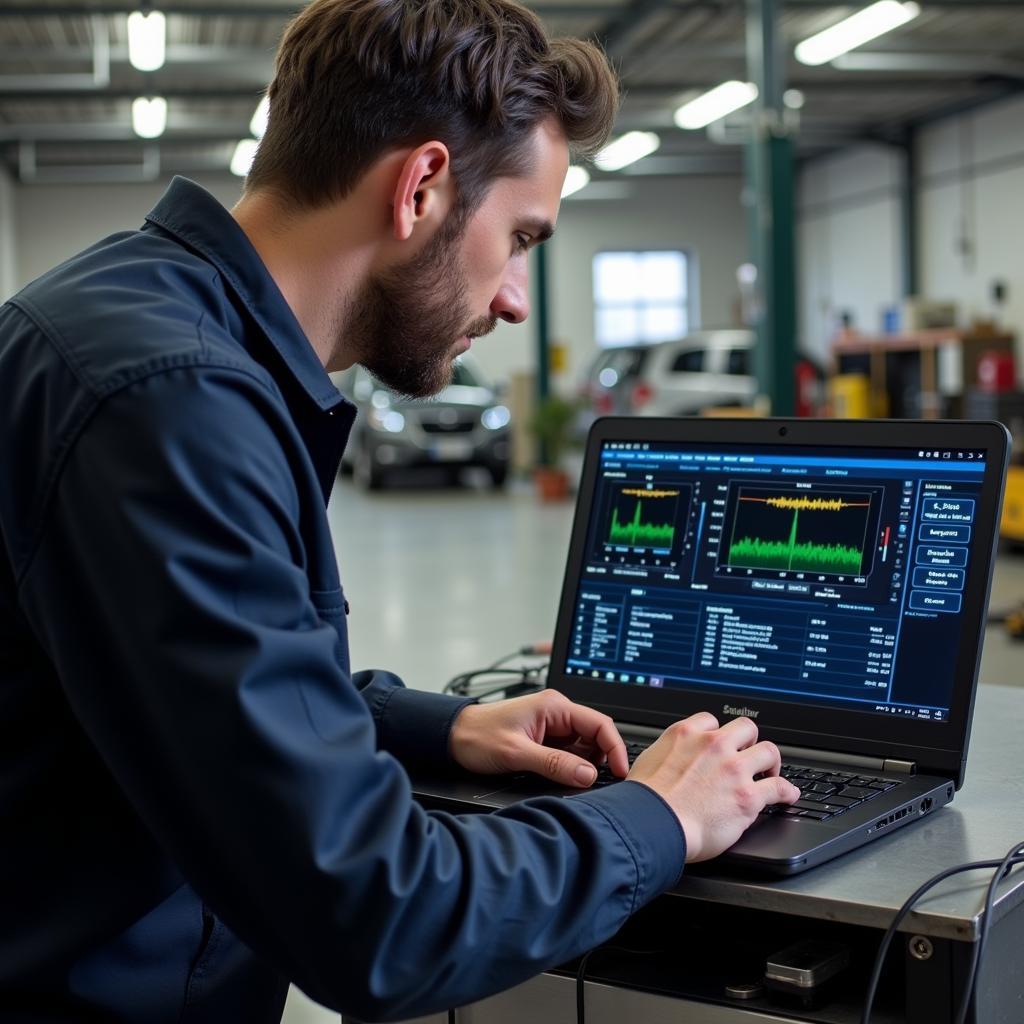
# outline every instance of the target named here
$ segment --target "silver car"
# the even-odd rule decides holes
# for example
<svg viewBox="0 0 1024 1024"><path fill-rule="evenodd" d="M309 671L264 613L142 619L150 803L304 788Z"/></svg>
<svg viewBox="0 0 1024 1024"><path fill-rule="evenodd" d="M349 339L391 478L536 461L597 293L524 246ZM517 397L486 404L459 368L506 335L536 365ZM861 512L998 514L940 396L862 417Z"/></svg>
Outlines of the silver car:
<svg viewBox="0 0 1024 1024"><path fill-rule="evenodd" d="M679 340L641 346L629 346L607 350L594 360L583 386L594 414L670 416L691 415L712 407L751 405L757 393L757 383L752 371L754 335L750 331L738 329L695 331Z"/></svg>
<svg viewBox="0 0 1024 1024"><path fill-rule="evenodd" d="M422 400L399 399L381 386L360 366L336 376L335 383L358 407L358 416L342 462L342 471L351 471L357 483L368 489L380 488L392 471L408 467L425 466L445 467L453 483L462 467L477 466L487 469L494 487L501 488L507 479L511 452L510 428L511 414L492 387L487 384L472 359L462 355L455 363L452 383L436 397Z"/></svg>

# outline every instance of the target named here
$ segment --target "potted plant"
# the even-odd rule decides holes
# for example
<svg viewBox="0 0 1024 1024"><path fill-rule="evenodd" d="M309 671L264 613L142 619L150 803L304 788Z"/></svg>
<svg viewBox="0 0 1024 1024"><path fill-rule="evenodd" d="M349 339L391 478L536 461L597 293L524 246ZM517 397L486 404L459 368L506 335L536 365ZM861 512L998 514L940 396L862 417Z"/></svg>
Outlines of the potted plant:
<svg viewBox="0 0 1024 1024"><path fill-rule="evenodd" d="M537 405L530 423L530 428L538 442L537 463L533 474L539 496L546 501L563 500L569 495L569 478L561 462L571 439L572 428L578 412L577 403L557 395L551 394L541 399Z"/></svg>

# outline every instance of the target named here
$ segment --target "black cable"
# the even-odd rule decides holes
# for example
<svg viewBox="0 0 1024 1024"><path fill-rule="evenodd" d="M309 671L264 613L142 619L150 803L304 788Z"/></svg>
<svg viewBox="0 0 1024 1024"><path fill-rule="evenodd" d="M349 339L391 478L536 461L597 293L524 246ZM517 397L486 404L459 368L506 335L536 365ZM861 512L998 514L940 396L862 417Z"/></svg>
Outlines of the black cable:
<svg viewBox="0 0 1024 1024"><path fill-rule="evenodd" d="M541 663L514 667L505 664L517 657L538 656L539 652L531 645L498 659L487 667L462 673L454 677L445 684L443 691L480 700L496 696L508 697L542 689L548 665L547 660Z"/></svg>
<svg viewBox="0 0 1024 1024"><path fill-rule="evenodd" d="M870 1024L870 1017L886 955L900 924L923 895L947 878L967 871L993 868L997 869L986 892L985 913L974 952L960 1012L965 1013L970 999L980 958L980 945L987 932L994 892L998 882L1009 869L1024 862L1024 856L1020 852L1024 844L1016 844L1002 860L989 860L966 863L943 870L925 882L904 902L883 936L875 959L866 994L861 1020L861 1024ZM965 1017L958 1014L957 1024L961 1024Z"/></svg>
<svg viewBox="0 0 1024 1024"><path fill-rule="evenodd" d="M1024 843L1020 843L1009 850L993 875L987 888L983 915L977 941L974 945L970 967L959 1011L954 1020L954 1024L966 1024L972 992L975 987L980 963L990 927L994 904L996 890L1000 881L1016 864L1024 862L1024 858L1020 856L1024 847Z"/></svg>
<svg viewBox="0 0 1024 1024"><path fill-rule="evenodd" d="M590 958L596 951L596 947L587 952L581 959L576 976L576 1012L577 1024L585 1024L585 999L584 988L586 968Z"/></svg>
<svg viewBox="0 0 1024 1024"><path fill-rule="evenodd" d="M454 677L445 685L444 692L462 693L466 691L473 680L478 677L487 675L500 676L504 675L517 676L522 676L524 669L487 667L483 669L473 670Z"/></svg>
<svg viewBox="0 0 1024 1024"><path fill-rule="evenodd" d="M456 1024L456 1012L454 1008L449 1008L447 1012L448 1024Z"/></svg>
<svg viewBox="0 0 1024 1024"><path fill-rule="evenodd" d="M544 688L542 683L522 680L518 682L508 683L492 689L473 694L476 700L481 701L500 694L506 699L525 694L538 691Z"/></svg>
<svg viewBox="0 0 1024 1024"><path fill-rule="evenodd" d="M585 1024L585 988L586 968L591 956L598 952L615 952L633 955L654 955L664 951L660 949L638 949L612 945L606 945L593 948L583 955L578 966L576 976L576 1010L577 1024Z"/></svg>

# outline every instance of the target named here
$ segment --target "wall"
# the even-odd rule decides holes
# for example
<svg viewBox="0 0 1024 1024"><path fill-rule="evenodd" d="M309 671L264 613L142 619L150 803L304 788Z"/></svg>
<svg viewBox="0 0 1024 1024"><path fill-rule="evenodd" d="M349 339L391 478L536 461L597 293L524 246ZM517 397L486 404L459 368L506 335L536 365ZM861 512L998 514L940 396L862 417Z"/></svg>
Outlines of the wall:
<svg viewBox="0 0 1024 1024"><path fill-rule="evenodd" d="M1024 334L1024 107L1024 99L1014 99L992 104L956 118L941 121L923 130L919 138L919 255L922 292L932 298L958 302L961 322L991 317L996 310L991 295L993 281L1002 280L1008 287L1008 300L1001 314L1003 323L1017 332L1019 342Z"/></svg>
<svg viewBox="0 0 1024 1024"><path fill-rule="evenodd" d="M1016 332L1024 353L1024 100L1016 97L943 119L919 130L917 142L918 292L929 299L957 302L960 325L998 316L1002 324ZM798 265L800 337L809 350L825 353L842 309L850 311L859 330L878 331L883 308L902 298L899 193L904 168L897 152L881 146L862 146L809 164L800 173L798 196ZM992 300L992 284L998 280L1007 285L1007 301L1000 311Z"/></svg>
<svg viewBox="0 0 1024 1024"><path fill-rule="evenodd" d="M593 296L592 259L597 252L610 249L637 250L667 248L687 250L696 260L695 326L733 326L737 299L736 270L748 257L746 221L741 202L741 179L693 177L676 181L628 179L611 187L603 184L599 193L594 185L562 203L555 236L547 243L550 333L553 340L567 345L568 369L555 384L571 388L596 351ZM506 380L514 373L532 371L536 364L537 335L535 266L531 265L531 319L524 325L499 324L494 333L476 342L473 352L489 377ZM585 198L595 194L607 197L599 199Z"/></svg>
<svg viewBox="0 0 1024 1024"><path fill-rule="evenodd" d="M0 165L0 303L14 292L16 287L15 246L16 231L14 197L15 185L5 169Z"/></svg>
<svg viewBox="0 0 1024 1024"><path fill-rule="evenodd" d="M591 264L594 253L611 248L683 248L697 257L699 320L708 327L732 324L736 297L735 271L747 254L745 218L740 202L740 179L689 178L680 182L631 180L614 201L573 199L563 202L556 237L548 242L551 332L570 346L567 382L571 382L595 352ZM164 184L139 185L19 186L16 223L18 246L15 281L19 287L57 263L113 231L137 226L162 193ZM477 342L473 352L491 378L506 379L516 371L530 371L535 366L536 316L524 326L500 324L494 334ZM240 180L225 176L200 182L229 207L239 196Z"/></svg>
<svg viewBox="0 0 1024 1024"><path fill-rule="evenodd" d="M734 326L738 299L736 269L748 259L749 246L745 212L741 204L742 179L735 177L693 177L674 180L631 180L629 197L608 201L567 200L562 206L557 231L550 244L551 335L567 343L569 351L569 376L572 380L587 365L596 350L591 260L601 250L683 249L696 260L696 302L692 327Z"/></svg>
<svg viewBox="0 0 1024 1024"><path fill-rule="evenodd" d="M16 286L21 287L53 266L111 233L140 226L146 213L156 204L166 187L166 182L139 184L93 184L62 186L50 185L18 185L15 222L17 243ZM242 180L227 174L196 179L227 206L234 205L240 195Z"/></svg>
<svg viewBox="0 0 1024 1024"><path fill-rule="evenodd" d="M901 229L899 199L903 162L900 154L887 146L859 146L805 165L798 177L796 234L798 294L798 347L821 359L827 358L829 343L845 311L856 328L869 334L881 330L883 309L902 298L901 263Z"/></svg>

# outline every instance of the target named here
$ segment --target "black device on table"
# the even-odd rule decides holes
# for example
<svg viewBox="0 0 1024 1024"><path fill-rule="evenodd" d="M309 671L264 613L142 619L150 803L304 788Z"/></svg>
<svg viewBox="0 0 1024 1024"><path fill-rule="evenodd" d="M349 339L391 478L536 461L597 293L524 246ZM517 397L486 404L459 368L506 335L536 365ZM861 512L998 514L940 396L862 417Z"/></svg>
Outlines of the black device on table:
<svg viewBox="0 0 1024 1024"><path fill-rule="evenodd" d="M783 750L784 773L802 789L803 797L793 808L770 808L721 859L776 874L795 874L930 814L951 800L963 781L1008 452L1008 432L998 423L961 422L636 418L599 419L590 431L546 685L613 716L634 755L669 723L704 709L721 720L745 714ZM519 776L413 779L417 795L434 805L486 811L541 793L567 793L541 779Z"/></svg>

